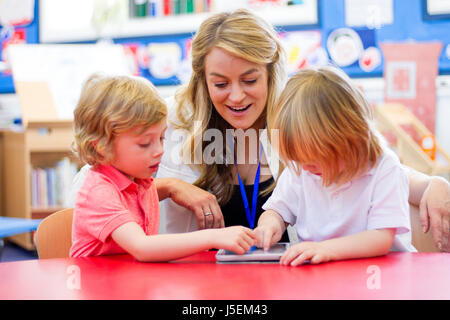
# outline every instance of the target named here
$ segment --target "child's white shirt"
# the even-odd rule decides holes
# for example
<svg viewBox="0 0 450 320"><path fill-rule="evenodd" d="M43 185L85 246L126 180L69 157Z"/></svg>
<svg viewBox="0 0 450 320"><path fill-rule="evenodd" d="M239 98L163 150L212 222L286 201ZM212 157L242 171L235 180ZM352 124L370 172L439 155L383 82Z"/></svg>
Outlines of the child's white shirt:
<svg viewBox="0 0 450 320"><path fill-rule="evenodd" d="M320 176L314 175L305 170L298 176L293 169L287 168L283 171L271 196L263 206L264 210L274 210L288 223L295 227L299 241L321 241L353 234L368 230L387 228L396 228L395 240L391 248L392 251L416 251L411 242L411 232L408 197L410 192L407 177L396 155L391 150L385 150L384 154L375 166L367 172L336 189L335 185L324 187Z"/></svg>

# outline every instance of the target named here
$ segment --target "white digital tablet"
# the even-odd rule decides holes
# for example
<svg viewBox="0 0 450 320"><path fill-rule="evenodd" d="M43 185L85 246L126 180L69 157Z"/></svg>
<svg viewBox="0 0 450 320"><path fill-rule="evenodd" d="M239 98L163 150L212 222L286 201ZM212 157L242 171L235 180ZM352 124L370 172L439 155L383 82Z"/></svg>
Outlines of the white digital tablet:
<svg viewBox="0 0 450 320"><path fill-rule="evenodd" d="M216 261L219 262L275 262L279 261L281 257L286 250L289 246L289 243L281 243L281 242L272 246L268 251L264 251L262 248L252 247L252 249L245 253L240 255L232 251L221 249L217 252L216 257Z"/></svg>

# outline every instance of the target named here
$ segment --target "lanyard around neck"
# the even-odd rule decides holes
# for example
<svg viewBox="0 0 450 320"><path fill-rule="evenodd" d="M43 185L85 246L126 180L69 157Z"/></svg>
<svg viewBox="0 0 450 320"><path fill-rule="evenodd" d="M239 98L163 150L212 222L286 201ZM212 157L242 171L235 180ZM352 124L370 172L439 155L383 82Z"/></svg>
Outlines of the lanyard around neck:
<svg viewBox="0 0 450 320"><path fill-rule="evenodd" d="M239 185L242 198L244 205L247 220L251 229L255 228L255 222L257 202L259 188L260 174L260 161L258 161L258 166L254 182L253 189L252 202L251 211L250 209L247 196L245 191L245 187L241 178L239 174L236 162L236 154L234 154L234 162L236 170L238 177ZM261 147L260 158L262 153L262 148Z"/></svg>

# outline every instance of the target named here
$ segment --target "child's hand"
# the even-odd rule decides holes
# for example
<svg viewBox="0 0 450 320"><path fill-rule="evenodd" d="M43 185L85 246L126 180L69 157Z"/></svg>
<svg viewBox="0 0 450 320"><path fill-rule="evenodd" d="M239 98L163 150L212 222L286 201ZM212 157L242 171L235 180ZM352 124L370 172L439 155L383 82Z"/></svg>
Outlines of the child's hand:
<svg viewBox="0 0 450 320"><path fill-rule="evenodd" d="M263 248L264 250L268 250L271 246L279 241L282 237L283 233L286 229L286 225L282 218L276 211L272 210L268 210L262 213L258 221L258 226L255 230L257 237L256 245Z"/></svg>
<svg viewBox="0 0 450 320"><path fill-rule="evenodd" d="M239 254L243 254L249 250L254 244L256 240L256 235L254 231L248 228L241 226L233 226L229 227L220 229L214 229L214 240L216 243L216 248L221 248L235 252Z"/></svg>
<svg viewBox="0 0 450 320"><path fill-rule="evenodd" d="M262 226L258 226L258 227L254 229L256 236L256 241L255 243L257 247L262 248L267 251L274 244L278 242L281 238L278 234L274 227L264 225Z"/></svg>
<svg viewBox="0 0 450 320"><path fill-rule="evenodd" d="M283 255L280 260L280 264L285 265L297 266L303 263L308 260L312 264L316 264L331 261L331 253L326 245L321 242L310 242L306 241L289 247Z"/></svg>

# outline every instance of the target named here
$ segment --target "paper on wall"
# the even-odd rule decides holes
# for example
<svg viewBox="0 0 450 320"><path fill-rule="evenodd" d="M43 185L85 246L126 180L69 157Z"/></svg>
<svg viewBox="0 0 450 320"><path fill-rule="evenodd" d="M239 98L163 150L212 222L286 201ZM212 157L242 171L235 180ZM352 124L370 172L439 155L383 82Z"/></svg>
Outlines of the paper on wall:
<svg viewBox="0 0 450 320"><path fill-rule="evenodd" d="M35 0L19 0L21 1L13 0L0 0L0 25L5 26L13 26L22 25L30 23L34 20L34 10Z"/></svg>
<svg viewBox="0 0 450 320"><path fill-rule="evenodd" d="M346 24L347 26L358 27L364 26L370 29L377 29L386 24L392 24L394 19L393 6L393 0L345 0L345 10Z"/></svg>
<svg viewBox="0 0 450 320"><path fill-rule="evenodd" d="M337 65L341 67L345 67L357 62L364 50L362 41L360 37L357 32L352 29L348 28L340 28L332 31L328 37L327 42L327 48L331 58Z"/></svg>
<svg viewBox="0 0 450 320"><path fill-rule="evenodd" d="M117 74L131 74L128 66L122 46L118 45L93 45L89 44L75 45L33 45L27 44L25 45L11 45L8 49L8 55L11 64L14 82L44 82L48 83L52 97L55 103L55 108L59 119L73 119L73 111L78 101L82 86L89 76L94 73Z"/></svg>
<svg viewBox="0 0 450 320"><path fill-rule="evenodd" d="M427 10L428 14L436 15L443 14L448 14L450 11L450 1L436 0L428 0L427 3Z"/></svg>

